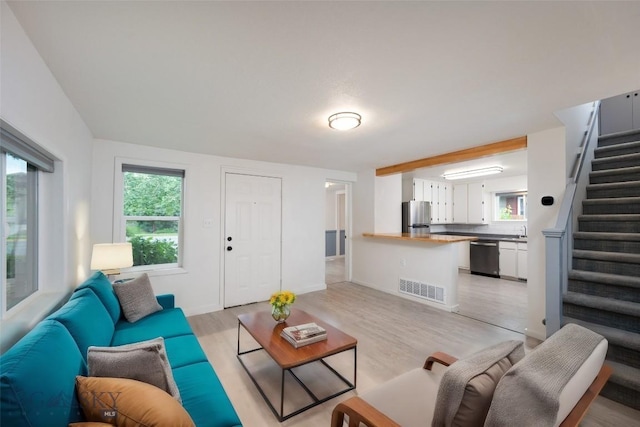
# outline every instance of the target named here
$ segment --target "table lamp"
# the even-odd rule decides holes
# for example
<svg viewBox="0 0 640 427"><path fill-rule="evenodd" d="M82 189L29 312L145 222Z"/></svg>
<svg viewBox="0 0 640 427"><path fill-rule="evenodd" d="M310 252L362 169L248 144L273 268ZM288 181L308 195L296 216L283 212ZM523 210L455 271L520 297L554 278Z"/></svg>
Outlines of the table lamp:
<svg viewBox="0 0 640 427"><path fill-rule="evenodd" d="M93 249L90 268L93 270L100 270L107 276L120 274L120 268L125 268L133 266L133 260L132 247L131 243L102 243L93 245Z"/></svg>

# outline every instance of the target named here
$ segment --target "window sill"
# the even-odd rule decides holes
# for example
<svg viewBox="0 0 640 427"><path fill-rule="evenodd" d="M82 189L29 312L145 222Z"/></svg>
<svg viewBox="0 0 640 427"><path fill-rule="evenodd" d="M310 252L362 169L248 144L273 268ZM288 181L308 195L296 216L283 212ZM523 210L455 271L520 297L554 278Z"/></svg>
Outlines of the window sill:
<svg viewBox="0 0 640 427"><path fill-rule="evenodd" d="M187 270L181 267L173 267L169 268L147 269L142 268L133 270L123 271L121 273L117 278L117 280L121 280L132 279L143 273L147 273L148 277L152 277L167 276L181 274L186 274Z"/></svg>
<svg viewBox="0 0 640 427"><path fill-rule="evenodd" d="M4 319L0 320L0 328L3 330L0 338L0 355L8 349L31 330L35 325L62 305L67 299L70 293L64 292L43 292L36 295L21 308L16 312Z"/></svg>

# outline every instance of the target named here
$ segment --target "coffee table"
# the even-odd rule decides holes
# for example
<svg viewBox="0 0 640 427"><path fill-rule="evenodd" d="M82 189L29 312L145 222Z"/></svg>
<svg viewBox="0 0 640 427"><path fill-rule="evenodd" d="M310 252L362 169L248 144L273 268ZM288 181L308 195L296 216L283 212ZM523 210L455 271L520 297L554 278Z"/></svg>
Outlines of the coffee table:
<svg viewBox="0 0 640 427"><path fill-rule="evenodd" d="M284 323L276 323L271 316L270 312L264 311L238 315L238 344L237 357L241 364L276 417L281 422L300 413L356 388L357 348L357 340L349 335L315 317L301 310L292 309L290 317ZM281 370L280 381L280 407L278 412L243 359L244 355L261 350L265 351ZM327 370L327 374L333 375L340 379L347 387L323 398L317 397L293 370L294 369L315 362L320 362ZM327 330L327 339L316 343L296 348L279 335L284 327L297 325L314 322ZM284 415L285 375L288 372L312 399L312 403ZM327 357L353 349L353 383L346 378L324 360ZM241 352L240 345L240 339L241 329L245 329L261 347Z"/></svg>

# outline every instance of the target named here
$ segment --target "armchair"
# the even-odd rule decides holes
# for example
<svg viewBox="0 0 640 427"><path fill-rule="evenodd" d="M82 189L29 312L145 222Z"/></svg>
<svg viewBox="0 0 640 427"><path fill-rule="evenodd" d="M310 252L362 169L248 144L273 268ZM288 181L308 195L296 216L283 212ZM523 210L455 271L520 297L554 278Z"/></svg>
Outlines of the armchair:
<svg viewBox="0 0 640 427"><path fill-rule="evenodd" d="M333 409L331 427L342 427L348 417L348 427L407 427L431 425L436 426L452 425L459 426L533 425L540 426L577 426L611 375L611 368L603 364L608 344L603 337L577 325L570 323L525 356L522 342L508 341L486 349L460 360L444 353L435 353L426 360L423 367L412 370L389 381L374 389L340 403Z"/></svg>

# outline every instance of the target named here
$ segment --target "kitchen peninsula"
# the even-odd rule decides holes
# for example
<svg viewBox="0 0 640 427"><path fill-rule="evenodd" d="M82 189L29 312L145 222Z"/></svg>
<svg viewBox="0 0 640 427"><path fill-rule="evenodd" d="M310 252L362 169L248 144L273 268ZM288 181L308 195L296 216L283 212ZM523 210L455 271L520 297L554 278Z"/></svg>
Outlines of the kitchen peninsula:
<svg viewBox="0 0 640 427"><path fill-rule="evenodd" d="M456 313L458 309L457 294L458 264L458 243L477 240L475 236L431 234L385 233L363 233L362 237L373 240L375 245L368 245L366 257L377 260L370 270L370 276L366 278L367 284L386 292L398 295L437 308Z"/></svg>

